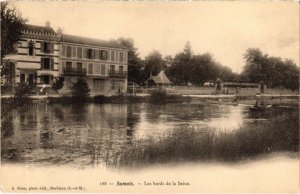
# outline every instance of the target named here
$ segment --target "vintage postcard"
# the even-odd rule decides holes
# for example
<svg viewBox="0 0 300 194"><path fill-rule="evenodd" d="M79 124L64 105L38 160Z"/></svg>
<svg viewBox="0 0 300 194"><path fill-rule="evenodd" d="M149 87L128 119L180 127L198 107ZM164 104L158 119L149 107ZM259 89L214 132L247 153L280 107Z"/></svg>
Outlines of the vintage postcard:
<svg viewBox="0 0 300 194"><path fill-rule="evenodd" d="M299 21L299 3L292 1L211 1L1 1L1 153L0 186L2 192L31 193L89 193L212 193L299 192Z"/></svg>

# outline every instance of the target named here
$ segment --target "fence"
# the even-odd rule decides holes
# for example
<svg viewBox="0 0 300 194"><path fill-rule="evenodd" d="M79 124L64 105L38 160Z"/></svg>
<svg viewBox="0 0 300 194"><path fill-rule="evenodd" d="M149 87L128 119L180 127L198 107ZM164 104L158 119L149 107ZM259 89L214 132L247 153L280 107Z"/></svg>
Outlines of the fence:
<svg viewBox="0 0 300 194"><path fill-rule="evenodd" d="M162 88L165 89L169 94L186 95L207 95L216 94L216 88L214 87L207 87L187 86L166 86ZM255 95L259 93L259 89L257 88L249 87L237 88L239 89L232 87L223 87L220 93L223 94L229 94L227 95L237 94L243 96ZM267 88L265 91L265 94L269 94L274 95L274 94L291 95L299 95L299 91L293 91L289 89L278 89L280 88L271 89ZM147 94L152 93L150 92L159 88L157 87L144 87L138 86L140 87L130 87L127 92L130 93Z"/></svg>

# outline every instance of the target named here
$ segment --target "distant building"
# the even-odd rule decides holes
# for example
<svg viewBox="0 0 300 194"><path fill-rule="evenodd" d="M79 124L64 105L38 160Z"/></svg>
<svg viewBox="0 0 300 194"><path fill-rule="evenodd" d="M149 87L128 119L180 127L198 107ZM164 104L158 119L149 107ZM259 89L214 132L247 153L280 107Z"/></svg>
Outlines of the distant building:
<svg viewBox="0 0 300 194"><path fill-rule="evenodd" d="M21 41L17 48L15 54L5 56L4 60L10 60L13 64L13 73L11 78L13 86L19 83L28 83L36 85L38 87L46 87L50 88L56 78L62 75L65 79L64 86L61 93L69 93L72 83L76 82L78 77L86 80L91 90L91 95L112 95L126 91L127 87L128 49L114 41L106 41L95 39L63 34L60 28L56 33L51 27L48 21L45 26L25 25Z"/></svg>
<svg viewBox="0 0 300 194"><path fill-rule="evenodd" d="M149 86L168 86L172 84L172 83L169 79L165 74L164 71L160 71L160 73L156 76L152 76L151 74L148 80L146 80L146 84Z"/></svg>

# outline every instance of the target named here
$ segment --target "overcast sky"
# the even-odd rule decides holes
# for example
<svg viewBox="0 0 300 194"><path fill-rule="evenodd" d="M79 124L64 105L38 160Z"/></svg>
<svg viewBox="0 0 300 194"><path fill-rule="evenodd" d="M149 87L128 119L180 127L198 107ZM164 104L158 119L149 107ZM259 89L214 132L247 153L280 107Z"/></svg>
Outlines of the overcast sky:
<svg viewBox="0 0 300 194"><path fill-rule="evenodd" d="M63 28L64 33L102 39L115 39L119 37L130 37L134 39L140 57L144 57L153 50L158 50L164 55L174 55L183 50L186 41L190 41L194 54L210 52L218 62L231 68L234 72L241 71L244 65L243 56L247 48L259 48L270 55L293 59L299 66L299 5L295 2L194 2L113 2L96 1L58 2L51 1L45 2L41 1L31 2L13 2L20 11L24 17L28 18L30 24L44 25L48 19L55 30L59 27Z"/></svg>

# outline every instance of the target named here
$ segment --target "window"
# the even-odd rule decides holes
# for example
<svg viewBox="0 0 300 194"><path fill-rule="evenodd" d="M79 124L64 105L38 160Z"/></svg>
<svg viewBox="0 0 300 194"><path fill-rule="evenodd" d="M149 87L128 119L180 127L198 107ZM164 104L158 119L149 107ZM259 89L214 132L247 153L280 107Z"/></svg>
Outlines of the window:
<svg viewBox="0 0 300 194"><path fill-rule="evenodd" d="M102 60L107 60L107 51L103 50L101 50L100 53L101 53L100 58Z"/></svg>
<svg viewBox="0 0 300 194"><path fill-rule="evenodd" d="M127 62L128 53L126 52L125 51L124 58L124 62Z"/></svg>
<svg viewBox="0 0 300 194"><path fill-rule="evenodd" d="M93 64L89 63L88 68L88 72L89 74L93 74Z"/></svg>
<svg viewBox="0 0 300 194"><path fill-rule="evenodd" d="M95 59L100 59L100 50L94 50L95 52Z"/></svg>
<svg viewBox="0 0 300 194"><path fill-rule="evenodd" d="M110 65L110 72L113 73L115 72L115 65Z"/></svg>
<svg viewBox="0 0 300 194"><path fill-rule="evenodd" d="M93 59L93 49L87 49L87 58L89 59Z"/></svg>
<svg viewBox="0 0 300 194"><path fill-rule="evenodd" d="M33 84L34 82L34 74L29 74L28 77L28 82L29 84Z"/></svg>
<svg viewBox="0 0 300 194"><path fill-rule="evenodd" d="M67 57L70 58L71 58L72 52L72 48L69 46L67 46Z"/></svg>
<svg viewBox="0 0 300 194"><path fill-rule="evenodd" d="M81 47L77 47L77 58L81 59L82 57L82 48Z"/></svg>
<svg viewBox="0 0 300 194"><path fill-rule="evenodd" d="M44 69L48 70L53 69L54 63L53 58L41 58L41 68Z"/></svg>
<svg viewBox="0 0 300 194"><path fill-rule="evenodd" d="M66 71L71 71L72 69L72 62L66 62Z"/></svg>
<svg viewBox="0 0 300 194"><path fill-rule="evenodd" d="M20 74L20 83L25 83L25 74Z"/></svg>
<svg viewBox="0 0 300 194"><path fill-rule="evenodd" d="M77 63L77 69L78 71L82 71L82 63Z"/></svg>
<svg viewBox="0 0 300 194"><path fill-rule="evenodd" d="M45 53L53 53L54 49L54 44L52 44L48 42L42 42L41 45L41 51Z"/></svg>
<svg viewBox="0 0 300 194"><path fill-rule="evenodd" d="M34 45L32 41L31 40L28 44L28 54L29 56L33 56L34 54Z"/></svg>
<svg viewBox="0 0 300 194"><path fill-rule="evenodd" d="M114 61L115 59L115 52L113 51L111 51L111 61Z"/></svg>
<svg viewBox="0 0 300 194"><path fill-rule="evenodd" d="M123 74L123 66L120 66L119 69L120 74Z"/></svg>
<svg viewBox="0 0 300 194"><path fill-rule="evenodd" d="M77 48L76 47L72 47L72 57L76 58L76 52Z"/></svg>
<svg viewBox="0 0 300 194"><path fill-rule="evenodd" d="M105 75L105 64L102 64L101 67L101 74L104 75Z"/></svg>
<svg viewBox="0 0 300 194"><path fill-rule="evenodd" d="M50 79L51 79L50 75L42 75L41 77L43 84L50 84Z"/></svg>
<svg viewBox="0 0 300 194"><path fill-rule="evenodd" d="M119 58L119 62L123 62L123 52L119 52L120 57Z"/></svg>
<svg viewBox="0 0 300 194"><path fill-rule="evenodd" d="M96 74L100 75L100 73L101 65L99 64L94 64L94 74Z"/></svg>

